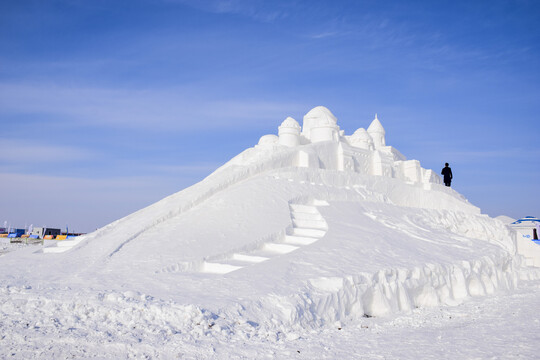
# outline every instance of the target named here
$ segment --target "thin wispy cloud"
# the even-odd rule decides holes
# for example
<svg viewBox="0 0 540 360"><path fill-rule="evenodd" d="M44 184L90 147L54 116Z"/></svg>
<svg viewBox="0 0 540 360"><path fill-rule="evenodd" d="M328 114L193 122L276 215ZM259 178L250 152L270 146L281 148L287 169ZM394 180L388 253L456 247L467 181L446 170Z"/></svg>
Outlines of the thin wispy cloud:
<svg viewBox="0 0 540 360"><path fill-rule="evenodd" d="M220 14L235 14L244 16L258 21L267 22L272 22L277 20L286 18L289 15L287 9L295 3L286 4L275 2L276 3L270 2L270 3L259 0L168 0L168 1L180 3L196 8L200 10Z"/></svg>
<svg viewBox="0 0 540 360"><path fill-rule="evenodd" d="M75 162L98 158L101 154L88 150L77 147L54 144L37 144L34 139L23 138L15 139L3 139L0 143L0 164L38 164L43 165L58 164L68 162Z"/></svg>
<svg viewBox="0 0 540 360"><path fill-rule="evenodd" d="M496 150L475 150L471 149L470 151L456 151L443 153L444 156L450 157L462 163L477 163L481 161L492 160L498 160L507 161L510 159L522 158L523 159L536 159L540 158L540 149L518 148L512 148L502 147Z"/></svg>
<svg viewBox="0 0 540 360"><path fill-rule="evenodd" d="M336 31L333 31L329 32L325 32L314 34L310 36L309 37L313 39L321 39L325 38L332 37L339 35L340 33Z"/></svg>
<svg viewBox="0 0 540 360"><path fill-rule="evenodd" d="M261 121L271 120L278 121L288 115L285 110L293 111L304 110L300 104L254 100L250 101L210 99L194 94L194 88L177 88L152 90L101 88L89 88L41 84L35 85L2 83L0 87L0 113L11 114L45 114L61 116L73 123L88 124L129 129L157 129L164 128L168 131L181 129L192 130L214 129L224 127L256 128L261 126Z"/></svg>

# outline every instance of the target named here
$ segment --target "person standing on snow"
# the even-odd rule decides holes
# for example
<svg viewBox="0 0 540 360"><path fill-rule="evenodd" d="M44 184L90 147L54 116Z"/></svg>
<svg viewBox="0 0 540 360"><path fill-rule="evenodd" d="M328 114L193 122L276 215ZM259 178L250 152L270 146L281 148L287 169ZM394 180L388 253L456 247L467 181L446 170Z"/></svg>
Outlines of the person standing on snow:
<svg viewBox="0 0 540 360"><path fill-rule="evenodd" d="M451 169L448 163L445 163L445 167L442 169L441 173L444 177L443 179L445 186L451 187L451 181L453 177Z"/></svg>

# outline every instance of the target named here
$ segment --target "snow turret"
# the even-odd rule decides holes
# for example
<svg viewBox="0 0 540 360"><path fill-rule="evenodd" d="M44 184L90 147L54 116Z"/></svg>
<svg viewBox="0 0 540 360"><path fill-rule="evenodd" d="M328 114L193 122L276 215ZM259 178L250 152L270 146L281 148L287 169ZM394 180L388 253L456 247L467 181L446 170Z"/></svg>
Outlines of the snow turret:
<svg viewBox="0 0 540 360"><path fill-rule="evenodd" d="M385 141L385 131L376 114L374 119L368 128L367 131L373 140L375 149L386 146Z"/></svg>
<svg viewBox="0 0 540 360"><path fill-rule="evenodd" d="M374 146L373 140L366 130L364 128L360 128L354 132L352 136L350 136L349 141L350 145L364 149L369 150L373 150Z"/></svg>
<svg viewBox="0 0 540 360"><path fill-rule="evenodd" d="M323 106L317 106L311 110L304 116L303 123L303 129L302 133L306 138L312 142L329 141L338 141L339 137L339 127L337 124L337 118L332 114L330 110Z"/></svg>
<svg viewBox="0 0 540 360"><path fill-rule="evenodd" d="M287 117L278 128L279 138L279 144L290 147L294 147L300 145L300 136L301 128L297 121L291 117Z"/></svg>

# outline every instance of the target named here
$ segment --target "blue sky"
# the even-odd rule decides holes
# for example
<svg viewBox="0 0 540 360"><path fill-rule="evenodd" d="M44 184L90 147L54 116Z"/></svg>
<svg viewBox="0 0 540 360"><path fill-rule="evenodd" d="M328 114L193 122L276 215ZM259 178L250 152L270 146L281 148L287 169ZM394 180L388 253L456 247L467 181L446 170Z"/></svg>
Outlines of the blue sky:
<svg viewBox="0 0 540 360"><path fill-rule="evenodd" d="M540 137L540 3L533 1L349 1L168 0L94 1L75 0L51 1L0 0L0 132L0 224L68 227L76 231L91 231L195 183L247 147L253 146L263 134L276 133L278 124L289 115L300 121L305 113L318 104L330 108L347 134L369 125L376 112L387 132L387 143L436 172L448 161L456 175L453 186L488 215L540 216L538 201Z"/></svg>

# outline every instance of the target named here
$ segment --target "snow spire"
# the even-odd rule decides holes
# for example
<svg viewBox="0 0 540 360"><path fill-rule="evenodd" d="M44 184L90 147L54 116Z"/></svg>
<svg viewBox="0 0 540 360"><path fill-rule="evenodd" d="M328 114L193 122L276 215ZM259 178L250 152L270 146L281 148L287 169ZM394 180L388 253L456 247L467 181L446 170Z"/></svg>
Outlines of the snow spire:
<svg viewBox="0 0 540 360"><path fill-rule="evenodd" d="M385 131L381 123L378 118L377 114L375 114L375 118L374 119L368 128L367 131L372 138L374 143L375 149L386 146L385 141Z"/></svg>

